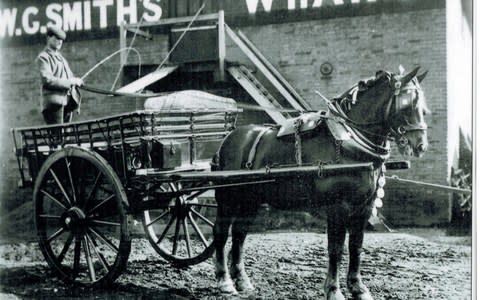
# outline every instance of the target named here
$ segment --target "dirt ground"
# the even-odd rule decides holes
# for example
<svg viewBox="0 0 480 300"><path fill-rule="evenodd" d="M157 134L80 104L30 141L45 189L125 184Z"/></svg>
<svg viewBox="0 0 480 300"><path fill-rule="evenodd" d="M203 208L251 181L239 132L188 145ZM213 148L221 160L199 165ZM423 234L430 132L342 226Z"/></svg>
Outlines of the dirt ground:
<svg viewBox="0 0 480 300"><path fill-rule="evenodd" d="M323 297L322 285L327 267L326 234L295 232L251 234L247 239L246 256L246 268L256 288L255 292L234 297L226 297L216 292L212 258L200 264L183 269L174 268L158 256L145 239L139 238L135 239L126 272L109 288L92 290L67 285L55 278L44 261L36 243L12 242L0 244L0 299L182 299L319 299ZM376 299L471 299L471 237L449 237L439 232L430 230L407 233L403 230L397 233L366 233L363 269L364 280ZM346 294L345 278L347 253L345 250L342 268L342 288Z"/></svg>

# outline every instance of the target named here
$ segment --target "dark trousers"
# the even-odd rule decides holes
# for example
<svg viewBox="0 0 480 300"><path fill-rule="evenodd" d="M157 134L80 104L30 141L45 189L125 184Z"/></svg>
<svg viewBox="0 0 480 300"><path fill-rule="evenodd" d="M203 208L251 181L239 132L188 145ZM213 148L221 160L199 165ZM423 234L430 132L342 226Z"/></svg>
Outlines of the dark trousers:
<svg viewBox="0 0 480 300"><path fill-rule="evenodd" d="M61 105L53 104L48 105L42 112L45 121L47 125L56 124L61 124L72 121L71 120L71 111L67 112L65 109L65 106Z"/></svg>
<svg viewBox="0 0 480 300"><path fill-rule="evenodd" d="M66 112L65 108L66 107L62 105L52 104L42 111L45 122L49 125L67 123L71 121L71 112ZM62 128L53 128L50 132L51 136L51 140L54 146L58 144L62 143L63 139Z"/></svg>

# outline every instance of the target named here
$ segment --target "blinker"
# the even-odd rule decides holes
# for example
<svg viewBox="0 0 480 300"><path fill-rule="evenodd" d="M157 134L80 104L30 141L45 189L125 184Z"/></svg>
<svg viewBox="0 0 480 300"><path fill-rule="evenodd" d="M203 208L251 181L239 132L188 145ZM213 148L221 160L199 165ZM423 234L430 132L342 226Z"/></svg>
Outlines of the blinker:
<svg viewBox="0 0 480 300"><path fill-rule="evenodd" d="M405 90L404 93L396 95L396 101L395 107L397 112L401 111L406 108L412 105L413 101L415 97L415 93L410 90Z"/></svg>

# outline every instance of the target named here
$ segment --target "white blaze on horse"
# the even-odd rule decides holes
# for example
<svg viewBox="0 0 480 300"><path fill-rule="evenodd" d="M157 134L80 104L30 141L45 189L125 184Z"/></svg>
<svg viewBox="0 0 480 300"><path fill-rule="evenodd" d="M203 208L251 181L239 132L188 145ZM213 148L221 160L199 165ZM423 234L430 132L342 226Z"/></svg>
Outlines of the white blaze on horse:
<svg viewBox="0 0 480 300"><path fill-rule="evenodd" d="M428 111L420 84L427 73L417 76L418 68L405 75L394 74L379 70L374 78L360 82L341 96L330 101L328 112L307 113L281 127L248 125L237 128L228 135L221 146L213 162L216 170L256 169L275 164L283 165L294 164L341 164L361 162L373 162L374 170L312 179L305 187L310 193L309 200L295 199L291 187L295 184L306 184L294 180L284 181L280 180L273 184L260 185L253 188L247 186L216 190L218 209L214 232L214 243L216 251L216 278L219 289L224 293L234 293L253 289L244 267L243 246L249 228L261 204L266 203L280 209L298 209L307 210L314 214L323 206L327 211L329 264L324 286L326 299L344 299L340 287L338 270L347 233L349 233L349 262L347 286L354 299L373 299L368 289L363 283L360 274L360 258L366 224L371 214L379 185L379 178L384 178L382 165L390 154L390 140L395 140L399 150L404 155L420 157L427 149L427 127L423 115ZM224 250L230 226L232 234L232 261L229 269Z"/></svg>

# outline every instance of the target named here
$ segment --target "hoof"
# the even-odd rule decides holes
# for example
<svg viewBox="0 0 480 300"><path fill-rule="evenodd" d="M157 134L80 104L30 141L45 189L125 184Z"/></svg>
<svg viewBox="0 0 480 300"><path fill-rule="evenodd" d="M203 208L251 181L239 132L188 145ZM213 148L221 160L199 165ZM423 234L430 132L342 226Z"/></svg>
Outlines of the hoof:
<svg viewBox="0 0 480 300"><path fill-rule="evenodd" d="M358 279L352 280L351 278L347 284L348 289L352 295L352 298L356 300L373 300L373 298L369 291L369 290L363 283L360 279Z"/></svg>
<svg viewBox="0 0 480 300"><path fill-rule="evenodd" d="M326 300L345 300L345 298L342 293L340 289L335 287L331 287L327 293L326 296Z"/></svg>
<svg viewBox="0 0 480 300"><path fill-rule="evenodd" d="M367 291L368 292L364 292L359 294L352 294L352 298L356 300L374 300L371 294Z"/></svg>
<svg viewBox="0 0 480 300"><path fill-rule="evenodd" d="M218 290L223 294L237 295L238 293L236 289L232 280L230 279L226 280L219 280L217 283Z"/></svg>
<svg viewBox="0 0 480 300"><path fill-rule="evenodd" d="M235 280L235 285L237 290L243 292L247 292L255 290L253 285L250 281L248 277L245 278Z"/></svg>

